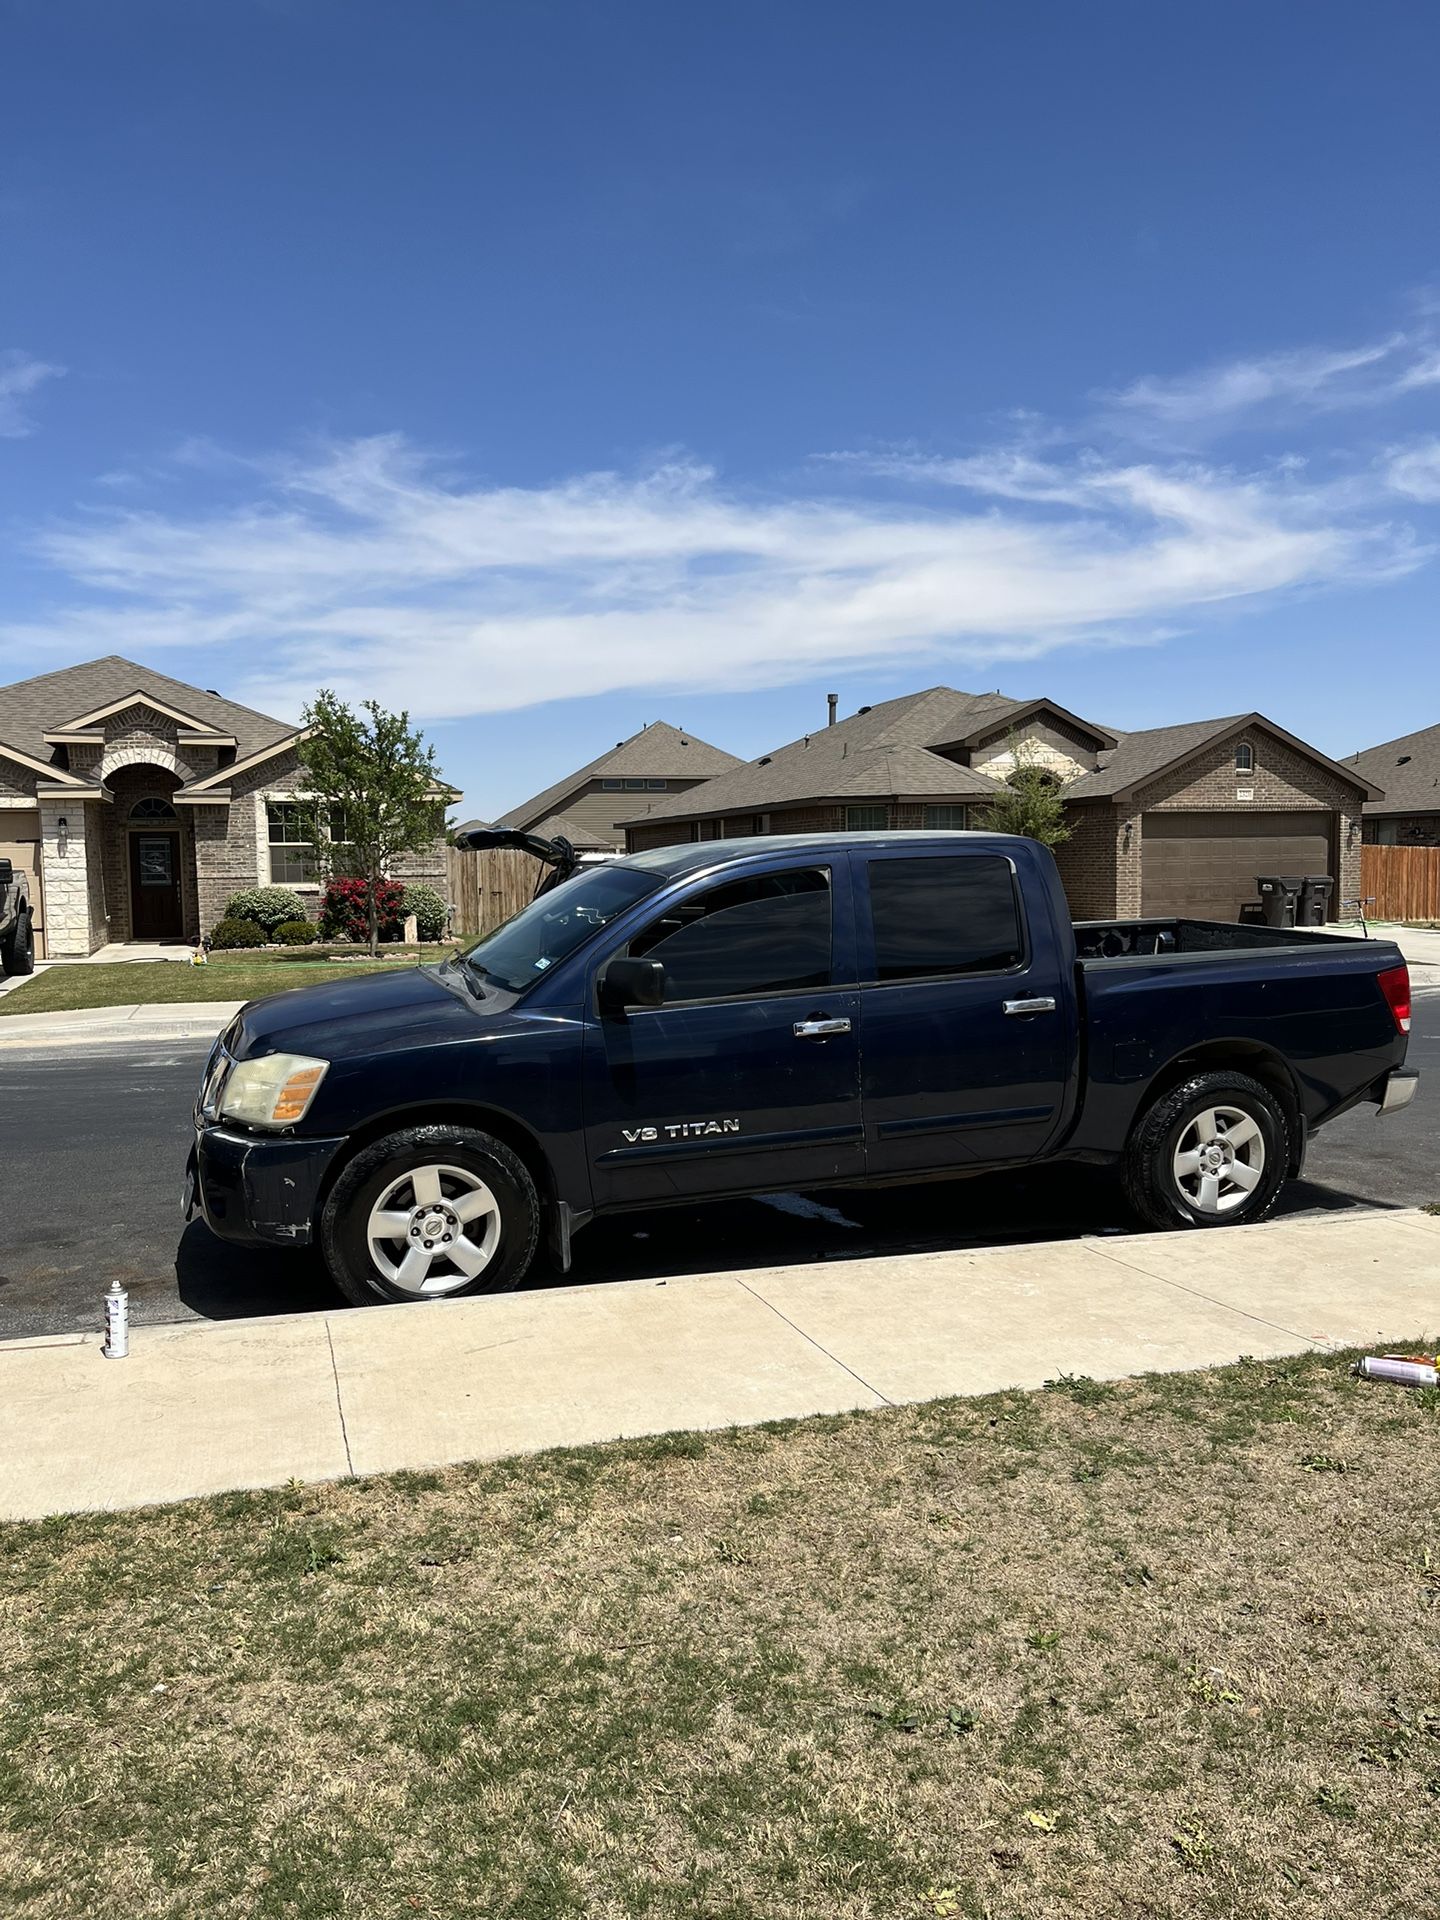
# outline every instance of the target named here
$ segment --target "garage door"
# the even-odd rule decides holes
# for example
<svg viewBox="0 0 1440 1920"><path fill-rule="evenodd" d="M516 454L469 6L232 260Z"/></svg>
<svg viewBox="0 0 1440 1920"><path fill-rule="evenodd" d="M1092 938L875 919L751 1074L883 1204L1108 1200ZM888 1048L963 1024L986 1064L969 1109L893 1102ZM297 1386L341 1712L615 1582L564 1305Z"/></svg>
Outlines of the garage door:
<svg viewBox="0 0 1440 1920"><path fill-rule="evenodd" d="M1179 915L1227 921L1237 920L1242 903L1257 898L1256 875L1271 873L1334 874L1330 813L1315 812L1222 814L1178 813L1146 813L1142 825L1142 908L1144 915Z"/></svg>
<svg viewBox="0 0 1440 1920"><path fill-rule="evenodd" d="M44 958L43 909L39 878L40 860L40 830L38 809L0 809L0 858L9 858L17 870L23 869L29 874L31 899L33 908L37 955Z"/></svg>

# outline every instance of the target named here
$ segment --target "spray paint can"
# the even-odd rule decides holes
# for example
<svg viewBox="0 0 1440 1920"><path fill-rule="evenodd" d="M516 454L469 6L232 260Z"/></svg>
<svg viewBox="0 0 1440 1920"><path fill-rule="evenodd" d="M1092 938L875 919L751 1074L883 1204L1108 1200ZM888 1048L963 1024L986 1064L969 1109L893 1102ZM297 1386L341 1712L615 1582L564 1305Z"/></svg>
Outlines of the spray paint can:
<svg viewBox="0 0 1440 1920"><path fill-rule="evenodd" d="M1362 1358L1356 1369L1357 1375L1362 1378L1387 1382L1413 1388L1432 1388L1440 1384L1440 1370L1435 1365L1391 1356Z"/></svg>
<svg viewBox="0 0 1440 1920"><path fill-rule="evenodd" d="M119 1358L128 1356L128 1293L117 1280L112 1282L104 1297L106 1339L101 1351L104 1357Z"/></svg>

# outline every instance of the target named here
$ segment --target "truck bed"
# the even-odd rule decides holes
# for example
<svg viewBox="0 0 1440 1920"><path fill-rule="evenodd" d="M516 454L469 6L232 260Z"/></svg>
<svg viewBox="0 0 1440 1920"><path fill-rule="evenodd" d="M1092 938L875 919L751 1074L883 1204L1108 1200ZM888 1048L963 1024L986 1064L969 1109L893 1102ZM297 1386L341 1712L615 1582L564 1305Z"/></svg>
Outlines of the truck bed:
<svg viewBox="0 0 1440 1920"><path fill-rule="evenodd" d="M1147 957L1264 951L1270 953L1290 947L1313 955L1317 950L1355 944L1351 936L1330 933L1320 928L1277 928L1266 925L1217 922L1179 917L1157 917L1128 920L1100 920L1077 922L1074 926L1077 956L1085 961Z"/></svg>

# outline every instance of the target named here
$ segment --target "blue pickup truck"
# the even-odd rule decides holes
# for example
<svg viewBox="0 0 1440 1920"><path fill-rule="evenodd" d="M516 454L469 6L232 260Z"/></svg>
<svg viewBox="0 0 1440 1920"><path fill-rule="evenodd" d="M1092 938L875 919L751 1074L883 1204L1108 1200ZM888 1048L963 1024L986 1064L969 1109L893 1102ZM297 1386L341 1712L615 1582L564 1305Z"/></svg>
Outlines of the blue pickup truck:
<svg viewBox="0 0 1440 1920"><path fill-rule="evenodd" d="M257 1245L319 1243L338 1286L355 1303L432 1299L515 1287L545 1236L558 1266L568 1267L572 1236L598 1213L774 1190L917 1180L1058 1159L1119 1168L1134 1212L1153 1228L1209 1228L1263 1219L1319 1126L1364 1101L1387 1113L1408 1103L1409 973L1394 945L1322 933L1176 919L1072 924L1052 855L1036 843L999 834L926 832L754 838L671 847L573 869L503 925L445 963L286 993L245 1006L213 1048L198 1099L186 1200L221 1237Z"/></svg>

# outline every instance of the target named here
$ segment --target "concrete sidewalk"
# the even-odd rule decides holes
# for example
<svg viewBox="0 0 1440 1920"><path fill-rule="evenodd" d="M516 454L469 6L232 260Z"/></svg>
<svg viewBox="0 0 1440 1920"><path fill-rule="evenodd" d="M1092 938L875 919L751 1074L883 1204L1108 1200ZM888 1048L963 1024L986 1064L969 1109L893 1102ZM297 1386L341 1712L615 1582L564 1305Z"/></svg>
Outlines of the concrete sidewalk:
<svg viewBox="0 0 1440 1920"><path fill-rule="evenodd" d="M129 1359L104 1360L98 1335L0 1344L0 1518L134 1506L237 1488L422 1467L683 1428L709 1428L1039 1384L1064 1372L1105 1377L1192 1368L1325 1346L1381 1345L1440 1331L1440 1220L1418 1211L1375 1212L1209 1233L1129 1236L573 1288L448 1303L136 1329Z"/></svg>
<svg viewBox="0 0 1440 1920"><path fill-rule="evenodd" d="M159 1041L196 1038L213 1038L245 1002L241 1001L208 1001L159 1004L129 1003L104 1007L8 1016L0 1020L0 1050L147 1038Z"/></svg>

